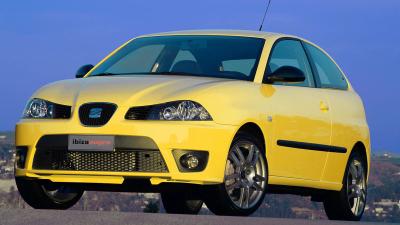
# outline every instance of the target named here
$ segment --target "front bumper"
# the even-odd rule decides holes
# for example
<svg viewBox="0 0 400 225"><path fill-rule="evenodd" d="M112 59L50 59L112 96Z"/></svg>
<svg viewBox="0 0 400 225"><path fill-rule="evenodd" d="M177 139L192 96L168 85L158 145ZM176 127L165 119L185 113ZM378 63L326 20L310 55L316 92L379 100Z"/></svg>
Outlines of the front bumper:
<svg viewBox="0 0 400 225"><path fill-rule="evenodd" d="M150 179L150 182L154 185L167 182L180 183L203 184L213 184L222 183L224 178L225 163L230 145L238 127L229 125L221 125L211 121L130 121L124 120L111 122L101 127L89 127L83 126L77 121L71 120L21 120L16 126L16 146L26 146L28 150L24 169L17 168L14 176L49 180L53 182L89 183L110 184L122 184L125 179L139 178ZM86 171L52 170L34 169L33 164L36 146L41 138L46 135L70 135L68 134L81 135L112 135L148 137L156 144L167 166L168 171L163 173L153 172L120 172ZM209 152L208 162L206 168L200 172L180 172L172 152L174 149L187 150L200 150Z"/></svg>

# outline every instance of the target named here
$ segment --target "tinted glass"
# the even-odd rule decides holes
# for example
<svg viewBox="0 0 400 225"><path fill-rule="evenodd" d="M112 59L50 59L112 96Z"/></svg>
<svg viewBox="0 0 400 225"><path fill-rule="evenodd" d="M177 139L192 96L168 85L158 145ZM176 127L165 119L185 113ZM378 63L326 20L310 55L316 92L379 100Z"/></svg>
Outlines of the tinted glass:
<svg viewBox="0 0 400 225"><path fill-rule="evenodd" d="M175 66L178 63L182 63L182 61L188 60L197 62L196 58L194 57L190 51L184 50L180 50L176 56L173 63L172 64L170 70L172 70Z"/></svg>
<svg viewBox="0 0 400 225"><path fill-rule="evenodd" d="M223 36L211 36L207 35L189 36L183 35L181 36L163 36L138 38L129 43L96 68L89 76L138 75L150 74L167 75L186 75L236 79L253 81L258 64L259 59L264 43L264 39L245 37Z"/></svg>
<svg viewBox="0 0 400 225"><path fill-rule="evenodd" d="M344 76L340 70L332 60L323 52L317 48L311 45L306 43L305 45L310 54L313 61L318 74L319 81L321 88L329 88L340 89L347 90L348 86L347 82Z"/></svg>
<svg viewBox="0 0 400 225"><path fill-rule="evenodd" d="M310 65L307 58L306 54L300 41L294 40L282 40L277 42L274 47L270 56L269 62L267 66L267 76L275 71L279 68L283 66L290 66L295 67L301 70L304 74L306 78L303 82L294 83L290 83L274 82L274 84L280 84L293 86L297 86L314 87L314 82L313 77Z"/></svg>
<svg viewBox="0 0 400 225"><path fill-rule="evenodd" d="M255 64L255 59L238 59L234 60L231 60L223 61L221 70L226 71L232 71L239 72L245 74L250 74L254 64Z"/></svg>
<svg viewBox="0 0 400 225"><path fill-rule="evenodd" d="M117 73L115 74L124 73L127 71L133 72L135 73L143 71L150 71L152 67L157 59L157 57L161 52L164 49L165 45L149 45L147 46L140 47L135 51L129 52L123 57L119 60L109 66L106 71L108 73Z"/></svg>

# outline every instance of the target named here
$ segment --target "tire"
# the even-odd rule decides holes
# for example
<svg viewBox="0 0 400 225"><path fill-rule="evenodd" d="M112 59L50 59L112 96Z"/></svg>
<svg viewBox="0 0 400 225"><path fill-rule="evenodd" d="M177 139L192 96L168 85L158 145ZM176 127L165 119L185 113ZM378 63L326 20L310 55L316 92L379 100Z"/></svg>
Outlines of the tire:
<svg viewBox="0 0 400 225"><path fill-rule="evenodd" d="M201 209L203 204L203 200L193 199L193 195L192 195L188 192L161 192L161 197L164 208L168 214L198 214Z"/></svg>
<svg viewBox="0 0 400 225"><path fill-rule="evenodd" d="M343 186L341 191L329 193L327 197L323 202L326 214L330 220L338 220L359 221L361 218L366 204L367 188L366 178L367 176L367 166L366 162L359 152L353 152L350 156L346 167L345 174L343 180Z"/></svg>
<svg viewBox="0 0 400 225"><path fill-rule="evenodd" d="M226 165L224 183L216 185L210 186L205 190L204 199L206 205L215 215L243 216L247 216L255 212L263 201L266 191L268 175L268 170L266 158L264 152L263 146L259 140L245 132L238 132L233 141L230 148Z"/></svg>
<svg viewBox="0 0 400 225"><path fill-rule="evenodd" d="M32 207L36 209L56 209L60 210L67 209L71 207L77 203L83 194L84 191L78 188L62 184L58 184L39 180L28 180L30 179L16 177L15 179L18 190L24 201Z"/></svg>

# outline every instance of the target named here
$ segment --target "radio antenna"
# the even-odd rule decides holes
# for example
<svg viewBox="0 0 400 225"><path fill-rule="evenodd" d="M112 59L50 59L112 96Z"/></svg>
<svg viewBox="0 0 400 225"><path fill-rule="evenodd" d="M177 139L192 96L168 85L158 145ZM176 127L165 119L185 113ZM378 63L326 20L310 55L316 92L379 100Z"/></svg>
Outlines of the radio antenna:
<svg viewBox="0 0 400 225"><path fill-rule="evenodd" d="M259 31L261 31L263 27L264 22L270 6L271 2L271 0L268 0L268 2L267 7L263 16L263 18L261 24L259 28Z"/></svg>

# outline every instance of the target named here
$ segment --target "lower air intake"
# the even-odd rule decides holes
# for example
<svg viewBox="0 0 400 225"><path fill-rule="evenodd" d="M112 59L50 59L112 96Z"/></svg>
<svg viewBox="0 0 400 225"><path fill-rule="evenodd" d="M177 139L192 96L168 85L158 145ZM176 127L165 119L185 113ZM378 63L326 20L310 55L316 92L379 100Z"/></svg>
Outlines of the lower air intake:
<svg viewBox="0 0 400 225"><path fill-rule="evenodd" d="M120 172L168 172L167 167L159 151L153 150L123 150L111 152L91 152L77 151L41 149L37 149L33 164L33 169L58 170L81 171L97 171Z"/></svg>

